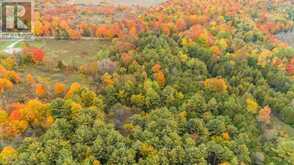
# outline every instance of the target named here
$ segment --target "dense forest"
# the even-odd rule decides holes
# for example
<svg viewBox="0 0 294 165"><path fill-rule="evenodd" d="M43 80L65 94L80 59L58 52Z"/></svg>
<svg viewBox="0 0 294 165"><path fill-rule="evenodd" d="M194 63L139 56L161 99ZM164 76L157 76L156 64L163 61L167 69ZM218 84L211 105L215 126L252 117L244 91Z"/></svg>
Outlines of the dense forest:
<svg viewBox="0 0 294 165"><path fill-rule="evenodd" d="M56 6L53 12L72 13L77 10L94 15L101 13L111 21L89 25L75 15L68 19L51 15L52 10L38 11L34 34L41 36L50 36L75 40L84 37L97 37L108 40L108 45L97 52L95 60L78 66L69 66L60 61L50 65L58 71L80 73L89 84L57 82L53 85L39 82L34 74L23 74L21 66L45 66L50 64L45 60L46 52L39 48L24 44L22 54L13 56L0 54L0 134L1 142L0 165L71 165L130 164L151 165L161 164L238 165L294 165L294 49L276 37L277 33L293 31L294 25L294 3L289 0L170 0L159 5L144 9L138 16L134 16L138 9L129 10L124 7L103 6L96 9L88 7L84 10L77 6ZM131 12L118 19L117 12ZM19 95L16 99L14 94L20 90L27 95ZM48 1L52 6L59 2Z"/></svg>

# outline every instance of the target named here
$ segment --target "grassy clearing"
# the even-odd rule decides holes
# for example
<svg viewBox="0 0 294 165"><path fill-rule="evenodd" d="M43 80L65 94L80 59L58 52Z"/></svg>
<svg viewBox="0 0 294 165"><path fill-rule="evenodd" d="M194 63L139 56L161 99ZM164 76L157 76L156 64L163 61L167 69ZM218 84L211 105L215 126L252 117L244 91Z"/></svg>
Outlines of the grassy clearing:
<svg viewBox="0 0 294 165"><path fill-rule="evenodd" d="M273 116L272 119L273 124L275 128L275 129L284 131L288 133L289 137L294 137L294 128L287 124L286 124L280 120L276 117Z"/></svg>
<svg viewBox="0 0 294 165"><path fill-rule="evenodd" d="M42 48L45 51L46 55L46 59L60 61L62 61L68 64L76 64L78 65L86 63L95 60L97 56L96 56L98 51L112 43L108 42L110 41L94 40L75 40L77 41L71 40L53 40L49 39L51 40L44 40L26 41L26 43L34 47ZM16 41L0 41L0 49L1 51L11 44ZM21 42L16 45L16 47L20 47L25 42Z"/></svg>
<svg viewBox="0 0 294 165"><path fill-rule="evenodd" d="M88 63L97 59L97 53L103 48L107 47L111 43L107 41L90 40L66 41L68 40L39 40L28 43L32 46L41 48L46 52L46 57L45 61L50 63L57 64L59 60L68 65L78 66L82 64ZM38 65L33 66L27 66L24 68L22 68L22 73L26 74L30 73L37 76L39 81L41 82L50 84L59 81L63 82L68 84L76 81L87 86L89 81L83 76L78 73L69 73L57 71L52 70L48 71L48 66Z"/></svg>
<svg viewBox="0 0 294 165"><path fill-rule="evenodd" d="M0 49L1 51L14 42L15 41L0 41Z"/></svg>
<svg viewBox="0 0 294 165"><path fill-rule="evenodd" d="M78 65L86 63L95 60L97 57L97 52L103 48L110 44L110 42L108 41L92 40L79 40L75 41L65 40L36 40L38 41L29 42L30 45L41 48L45 51L47 60L48 59L52 59L58 61L62 61L66 63L67 64L73 64Z"/></svg>

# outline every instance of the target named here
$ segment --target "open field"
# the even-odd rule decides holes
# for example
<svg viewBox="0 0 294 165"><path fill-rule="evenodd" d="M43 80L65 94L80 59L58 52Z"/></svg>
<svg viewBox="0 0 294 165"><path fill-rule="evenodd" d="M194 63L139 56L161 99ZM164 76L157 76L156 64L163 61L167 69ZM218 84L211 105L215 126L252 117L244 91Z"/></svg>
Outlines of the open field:
<svg viewBox="0 0 294 165"><path fill-rule="evenodd" d="M41 48L45 51L46 56L44 60L50 63L56 64L59 60L66 65L75 66L78 68L80 65L85 64L97 60L97 53L103 48L107 47L107 45L112 43L107 41L91 40L68 41L66 40L36 40L38 41L29 42L30 46ZM33 67L29 66L23 68L23 73L25 74L32 73L39 76L39 79L45 83L53 84L57 82L63 82L69 84L75 82L81 82L81 84L88 85L87 80L83 76L76 72L66 73L60 71L56 71L50 69L51 73L43 66L38 66L38 65Z"/></svg>
<svg viewBox="0 0 294 165"><path fill-rule="evenodd" d="M92 40L82 40L74 41L76 40L71 41L65 40L37 40L32 42L28 42L28 44L34 47L42 48L45 52L46 54L46 58L53 59L56 61L63 61L67 64L71 64L78 65L86 63L96 59L98 58L96 56L100 49L103 48L112 43L108 41Z"/></svg>

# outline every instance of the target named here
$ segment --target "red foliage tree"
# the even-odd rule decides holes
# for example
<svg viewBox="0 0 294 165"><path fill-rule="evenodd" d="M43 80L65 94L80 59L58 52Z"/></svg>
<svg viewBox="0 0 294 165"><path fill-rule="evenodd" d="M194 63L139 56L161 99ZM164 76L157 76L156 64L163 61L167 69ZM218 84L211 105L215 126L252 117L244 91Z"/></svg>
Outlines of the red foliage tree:
<svg viewBox="0 0 294 165"><path fill-rule="evenodd" d="M286 68L287 72L291 75L294 75L294 64L289 63Z"/></svg>
<svg viewBox="0 0 294 165"><path fill-rule="evenodd" d="M19 110L15 110L11 112L9 118L11 120L21 120L22 118L22 116Z"/></svg>
<svg viewBox="0 0 294 165"><path fill-rule="evenodd" d="M44 60L45 54L43 50L39 48L35 48L31 47L32 48L25 48L24 51L26 55L27 53L30 57L31 55L31 57L34 63L35 61L35 63L42 62Z"/></svg>

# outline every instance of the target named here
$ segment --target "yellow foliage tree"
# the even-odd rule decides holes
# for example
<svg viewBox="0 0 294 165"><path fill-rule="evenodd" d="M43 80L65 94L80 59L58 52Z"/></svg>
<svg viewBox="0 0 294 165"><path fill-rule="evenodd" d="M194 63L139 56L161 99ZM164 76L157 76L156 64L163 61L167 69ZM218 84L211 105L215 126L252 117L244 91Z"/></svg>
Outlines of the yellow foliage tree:
<svg viewBox="0 0 294 165"><path fill-rule="evenodd" d="M31 100L27 103L26 104L24 108L20 110L20 112L22 115L24 120L28 121L29 122L34 126L38 126L42 125L42 123L47 122L47 117L50 116L49 107L48 105L43 103L38 100L34 99L36 100Z"/></svg>
<svg viewBox="0 0 294 165"><path fill-rule="evenodd" d="M42 35L43 33L42 27L43 27L42 23L38 20L36 20L34 24L33 33L38 36Z"/></svg>
<svg viewBox="0 0 294 165"><path fill-rule="evenodd" d="M3 148L0 154L0 160L1 162L5 162L5 163L9 164L11 160L13 160L17 155L17 151L11 146L7 146Z"/></svg>
<svg viewBox="0 0 294 165"><path fill-rule="evenodd" d="M0 79L0 93L4 92L6 90L12 90L13 88L13 84L10 80L6 79Z"/></svg>
<svg viewBox="0 0 294 165"><path fill-rule="evenodd" d="M188 56L187 54L181 51L179 54L179 58L182 63L186 63L187 62L189 57Z"/></svg>
<svg viewBox="0 0 294 165"><path fill-rule="evenodd" d="M43 128L47 128L51 126L53 124L54 120L50 113L50 110L48 105L43 103L38 100L31 100L19 108L14 109L10 114L8 119L1 124L1 128L3 132L4 133L0 135L0 137L13 137L19 135L20 135L30 126L39 128L39 127ZM4 113L3 118L4 121L6 117Z"/></svg>
<svg viewBox="0 0 294 165"><path fill-rule="evenodd" d="M93 163L93 165L101 165L100 161L98 160L94 160Z"/></svg>
<svg viewBox="0 0 294 165"><path fill-rule="evenodd" d="M224 163L220 163L219 165L232 165L228 162L222 162Z"/></svg>
<svg viewBox="0 0 294 165"><path fill-rule="evenodd" d="M145 156L146 156L150 155L155 154L156 151L152 145L147 144L143 143L142 145L141 143L140 149L140 153Z"/></svg>
<svg viewBox="0 0 294 165"><path fill-rule="evenodd" d="M1 60L0 59L2 66L3 64L5 68L9 70L12 70L15 65L16 65L16 61L14 57L8 57L6 58L5 58Z"/></svg>
<svg viewBox="0 0 294 165"><path fill-rule="evenodd" d="M217 92L226 92L228 88L227 84L225 80L221 78L211 78L206 80L205 79L204 84L205 88L207 88Z"/></svg>
<svg viewBox="0 0 294 165"><path fill-rule="evenodd" d="M75 92L79 91L81 88L80 84L76 82L74 83L72 83L66 95L66 98L69 98L73 96Z"/></svg>
<svg viewBox="0 0 294 165"><path fill-rule="evenodd" d="M193 43L192 39L185 37L184 37L181 42L182 45L188 47L192 45Z"/></svg>
<svg viewBox="0 0 294 165"><path fill-rule="evenodd" d="M74 114L75 113L81 110L82 108L83 107L79 104L74 102L71 104L71 110Z"/></svg>
<svg viewBox="0 0 294 165"><path fill-rule="evenodd" d="M110 87L114 85L114 81L111 75L107 73L105 73L102 77L102 81L105 86Z"/></svg>
<svg viewBox="0 0 294 165"><path fill-rule="evenodd" d="M18 120L20 121L15 121L17 124L17 129L21 131L19 132L24 132L27 128L29 123L25 120Z"/></svg>
<svg viewBox="0 0 294 165"><path fill-rule="evenodd" d="M7 79L15 83L19 83L20 81L20 76L14 71L8 71L4 73L3 78L6 79Z"/></svg>
<svg viewBox="0 0 294 165"><path fill-rule="evenodd" d="M269 50L263 50L258 56L258 62L257 60L258 65L263 66L261 67L265 67L265 65L269 62L267 60L272 56L272 52Z"/></svg>
<svg viewBox="0 0 294 165"><path fill-rule="evenodd" d="M41 124L42 127L45 128L49 128L54 122L54 120L53 116L49 115L46 119L47 120L44 120Z"/></svg>
<svg viewBox="0 0 294 165"><path fill-rule="evenodd" d="M136 94L138 95L132 95L131 98L131 102L136 105L139 106L143 106L145 102L145 96L141 94Z"/></svg>
<svg viewBox="0 0 294 165"><path fill-rule="evenodd" d="M228 48L228 44L226 40L225 39L221 39L217 41L217 45L223 50L227 48Z"/></svg>
<svg viewBox="0 0 294 165"><path fill-rule="evenodd" d="M247 106L247 110L252 113L257 113L258 107L258 105L255 100L251 99L252 98L247 98L246 101Z"/></svg>
<svg viewBox="0 0 294 165"><path fill-rule="evenodd" d="M0 108L0 124L4 122L8 119L8 115L6 111Z"/></svg>

